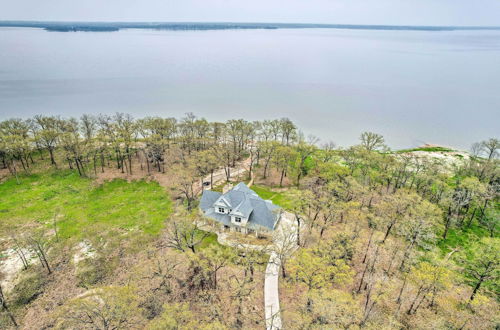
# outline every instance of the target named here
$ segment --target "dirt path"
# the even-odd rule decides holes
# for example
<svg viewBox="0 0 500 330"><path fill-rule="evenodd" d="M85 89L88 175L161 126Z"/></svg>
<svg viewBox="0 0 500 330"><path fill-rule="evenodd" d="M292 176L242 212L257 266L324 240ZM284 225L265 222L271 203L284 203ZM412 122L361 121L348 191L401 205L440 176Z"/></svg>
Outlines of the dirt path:
<svg viewBox="0 0 500 330"><path fill-rule="evenodd" d="M141 162L137 160L133 162L132 169L133 174L124 173L115 167L106 167L103 174L98 168L96 181L98 184L118 178L123 179L128 181L145 179L157 182L161 186L167 189L172 188L177 182L177 178L175 173L167 167L165 173L159 171L155 168L151 167L149 173L145 164L144 166L145 160L142 160L143 165L141 169ZM246 159L236 163L235 167L230 168L230 175L231 179L235 179L249 169L250 159ZM226 176L224 168L220 168L213 173L213 186L223 183L226 179ZM202 192L202 187L200 182L196 182L193 189L199 194ZM210 174L203 179L203 182L210 182ZM143 158L140 154L139 158Z"/></svg>
<svg viewBox="0 0 500 330"><path fill-rule="evenodd" d="M237 163L235 167L230 167L230 178L233 179L238 177L244 173L249 170L250 158L249 158ZM221 168L213 173L213 186L226 182L226 173L224 168ZM201 184L201 183L196 183L195 189L199 195L203 190ZM210 182L212 176L208 175L203 180L203 182Z"/></svg>

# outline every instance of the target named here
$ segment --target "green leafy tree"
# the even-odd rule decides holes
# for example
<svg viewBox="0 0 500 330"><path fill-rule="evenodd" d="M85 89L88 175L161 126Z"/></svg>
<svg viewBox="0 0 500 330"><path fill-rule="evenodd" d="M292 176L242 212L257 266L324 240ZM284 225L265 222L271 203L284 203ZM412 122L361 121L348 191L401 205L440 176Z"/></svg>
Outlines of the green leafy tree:
<svg viewBox="0 0 500 330"><path fill-rule="evenodd" d="M439 208L430 202L424 200L408 210L407 218L403 222L399 233L406 242L406 246L403 251L403 255L399 270L404 270L405 265L412 255L413 251L417 248L429 249L435 238L435 231L439 227L441 219L441 212Z"/></svg>
<svg viewBox="0 0 500 330"><path fill-rule="evenodd" d="M400 224L404 220L408 213L409 208L422 200L417 194L408 192L403 190L399 190L395 193L390 195L385 195L380 202L375 205L375 212L377 215L377 219L385 233L382 242L383 244L390 234L392 230Z"/></svg>
<svg viewBox="0 0 500 330"><path fill-rule="evenodd" d="M304 283L309 290L322 288L334 284L343 284L350 281L352 274L350 267L342 260L337 260L334 264L330 264L327 259L321 257L309 249L301 249L293 259L289 263L290 278L295 281Z"/></svg>
<svg viewBox="0 0 500 330"><path fill-rule="evenodd" d="M310 305L309 309L304 311L310 317L312 328L337 329L356 329L362 318L363 314L358 302L350 293L339 290L323 288L318 290L312 290L308 295L310 301Z"/></svg>
<svg viewBox="0 0 500 330"><path fill-rule="evenodd" d="M297 157L293 149L287 146L278 146L274 153L274 162L277 168L280 173L280 182L279 184L281 188L283 185L283 180L287 173L290 166L291 161Z"/></svg>
<svg viewBox="0 0 500 330"><path fill-rule="evenodd" d="M459 262L464 266L463 270L468 279L467 281L473 288L469 301L474 300L475 296L483 286L498 285L498 281L500 280L500 241L496 238L484 238L479 241L474 243L471 247L460 254L458 258Z"/></svg>
<svg viewBox="0 0 500 330"><path fill-rule="evenodd" d="M407 314L415 314L424 301L431 295L431 301L430 305L434 305L434 300L440 291L448 289L451 285L451 271L445 266L434 265L429 262L421 262L410 271L410 279L418 287L415 295L411 301Z"/></svg>
<svg viewBox="0 0 500 330"><path fill-rule="evenodd" d="M52 116L44 116L38 115L34 117L34 121L39 128L38 133L35 137L40 144L47 149L50 155L51 164L57 167L54 153L58 143L61 132L60 129L60 118Z"/></svg>
<svg viewBox="0 0 500 330"><path fill-rule="evenodd" d="M306 175L307 175L312 166L311 161L310 163L310 158L318 148L314 145L317 141L314 137L310 137L310 141L306 142L305 141L301 141L294 147L296 156L296 160L292 164L292 168L296 176L296 186L299 187L301 179Z"/></svg>

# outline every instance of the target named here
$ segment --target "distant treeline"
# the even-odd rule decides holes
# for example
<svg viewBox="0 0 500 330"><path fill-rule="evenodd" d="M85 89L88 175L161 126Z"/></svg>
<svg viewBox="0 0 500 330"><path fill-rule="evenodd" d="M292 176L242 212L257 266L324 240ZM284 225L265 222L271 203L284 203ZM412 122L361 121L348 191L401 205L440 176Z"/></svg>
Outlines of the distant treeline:
<svg viewBox="0 0 500 330"><path fill-rule="evenodd" d="M164 22L51 22L29 21L0 21L0 27L20 27L41 28L48 31L67 32L79 31L102 32L109 32L118 31L121 29L147 29L170 30L216 30L239 29L292 29L315 28L340 29L371 30L400 30L423 31L444 31L467 30L500 30L500 27L481 27L459 26L402 26L380 25L358 25L336 24L309 24L287 23L227 23L193 22L180 23Z"/></svg>
<svg viewBox="0 0 500 330"><path fill-rule="evenodd" d="M69 26L50 26L43 28L47 31L60 32L76 32L80 31L87 32L112 32L119 31L119 28L115 27L105 26L73 26L67 25Z"/></svg>

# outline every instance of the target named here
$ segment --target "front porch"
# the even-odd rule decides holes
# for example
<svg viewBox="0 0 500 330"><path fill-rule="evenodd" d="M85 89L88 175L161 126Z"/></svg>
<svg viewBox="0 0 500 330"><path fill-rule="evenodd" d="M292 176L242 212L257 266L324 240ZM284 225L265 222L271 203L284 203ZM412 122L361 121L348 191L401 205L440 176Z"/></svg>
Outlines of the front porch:
<svg viewBox="0 0 500 330"><path fill-rule="evenodd" d="M248 228L239 226L235 226L221 225L221 232L234 232L243 234L247 235L251 234L255 235L256 238L259 238L259 232L255 230Z"/></svg>

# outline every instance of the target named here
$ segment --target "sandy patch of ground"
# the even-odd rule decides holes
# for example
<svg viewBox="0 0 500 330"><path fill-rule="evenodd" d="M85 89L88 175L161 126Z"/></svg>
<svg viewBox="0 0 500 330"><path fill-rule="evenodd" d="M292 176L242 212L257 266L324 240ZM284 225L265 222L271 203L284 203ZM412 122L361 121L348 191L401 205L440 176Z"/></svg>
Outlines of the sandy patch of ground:
<svg viewBox="0 0 500 330"><path fill-rule="evenodd" d="M456 165L460 165L469 160L470 158L469 154L462 152L457 151L447 152L441 152L435 151L437 152L421 151L414 151L412 152L406 153L417 157L423 159L438 161L440 163L447 169L452 169L452 167Z"/></svg>
<svg viewBox="0 0 500 330"><path fill-rule="evenodd" d="M1 254L2 258L0 260L0 272L1 276L0 283L5 291L10 291L15 285L17 281L18 274L23 270L23 263L15 249L9 248L11 249L4 250ZM27 259L30 264L37 262L38 260L34 254L28 250L23 249L23 252Z"/></svg>
<svg viewBox="0 0 500 330"><path fill-rule="evenodd" d="M79 262L88 258L93 258L96 256L96 252L88 241L83 241L79 243L78 243L76 247L76 252L73 256L73 262L76 266Z"/></svg>

